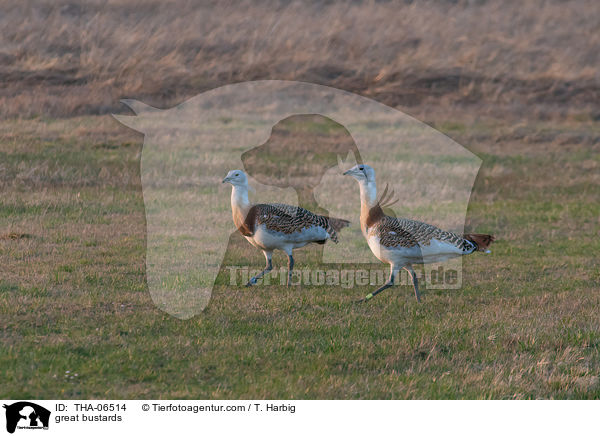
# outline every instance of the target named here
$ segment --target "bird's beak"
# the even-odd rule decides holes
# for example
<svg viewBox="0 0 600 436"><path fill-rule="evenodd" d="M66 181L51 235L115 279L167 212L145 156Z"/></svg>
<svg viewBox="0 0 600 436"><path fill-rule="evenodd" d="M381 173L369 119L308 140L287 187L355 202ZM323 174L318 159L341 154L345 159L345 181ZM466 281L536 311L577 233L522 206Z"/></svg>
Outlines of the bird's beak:
<svg viewBox="0 0 600 436"><path fill-rule="evenodd" d="M343 175L350 175L352 170L348 170L344 172Z"/></svg>
<svg viewBox="0 0 600 436"><path fill-rule="evenodd" d="M225 183L229 181L229 178L227 177L223 179L222 182L223 183Z"/></svg>

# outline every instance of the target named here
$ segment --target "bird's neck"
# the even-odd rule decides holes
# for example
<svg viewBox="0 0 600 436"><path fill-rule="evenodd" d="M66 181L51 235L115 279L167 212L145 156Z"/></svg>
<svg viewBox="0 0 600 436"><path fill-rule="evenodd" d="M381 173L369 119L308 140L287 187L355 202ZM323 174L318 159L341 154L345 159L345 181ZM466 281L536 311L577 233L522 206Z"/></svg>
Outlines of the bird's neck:
<svg viewBox="0 0 600 436"><path fill-rule="evenodd" d="M232 189L231 197L231 201L232 213L234 222L239 229L241 223L243 223L252 205L249 200L248 195L248 186L238 186L234 185Z"/></svg>
<svg viewBox="0 0 600 436"><path fill-rule="evenodd" d="M369 214L372 209L377 206L377 190L375 181L360 181L359 184L360 189L361 211L361 227L364 227L364 224L368 221Z"/></svg>

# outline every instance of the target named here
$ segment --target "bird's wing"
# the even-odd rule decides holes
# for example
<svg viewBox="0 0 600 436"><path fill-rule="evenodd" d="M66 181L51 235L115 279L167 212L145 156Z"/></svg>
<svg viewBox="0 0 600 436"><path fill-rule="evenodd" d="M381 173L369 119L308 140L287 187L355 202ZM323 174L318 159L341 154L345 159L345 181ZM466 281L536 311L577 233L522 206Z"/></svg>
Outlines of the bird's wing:
<svg viewBox="0 0 600 436"><path fill-rule="evenodd" d="M316 226L321 227L326 230L329 228L328 218L323 216L317 215L301 207L282 204L258 204L253 207L254 217L256 225L264 224L267 229L288 234L296 232Z"/></svg>
<svg viewBox="0 0 600 436"><path fill-rule="evenodd" d="M424 247L430 246L432 240L436 240L451 248L467 252L473 251L474 247L471 242L454 233L442 230L435 226L423 222L402 218L397 218L384 216L372 230L379 238L381 244L387 247L413 247L417 245Z"/></svg>

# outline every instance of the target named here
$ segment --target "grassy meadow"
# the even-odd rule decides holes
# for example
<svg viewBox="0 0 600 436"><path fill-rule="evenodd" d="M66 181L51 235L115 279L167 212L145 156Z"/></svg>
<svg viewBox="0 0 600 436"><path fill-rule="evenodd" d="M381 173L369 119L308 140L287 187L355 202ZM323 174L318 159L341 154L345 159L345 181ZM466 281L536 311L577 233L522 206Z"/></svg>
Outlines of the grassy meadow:
<svg viewBox="0 0 600 436"><path fill-rule="evenodd" d="M600 330L597 319L599 270L594 253L599 251L600 217L597 142L587 150L564 144L560 137L596 142L598 123L580 122L536 126L536 130L521 130L523 135L546 140L521 143L511 128L444 122L464 143L493 144L473 150L485 159L469 207L467 226L492 230L499 237L490 256L471 256L464 261L464 287L457 291L425 291L423 304L416 304L410 286L392 288L366 305L352 304L372 287L347 289L339 287L242 287L218 286L203 314L182 322L155 308L145 286L144 210L139 181L140 136L106 116L53 120L3 121L2 128L3 185L0 245L3 269L0 291L3 352L0 361L4 397L133 398L599 398ZM262 266L261 253L247 245L249 265ZM285 265L283 254L275 256L275 265ZM19 141L10 138L10 132L17 132ZM299 249L298 265L305 261ZM66 370L78 377L65 377Z"/></svg>
<svg viewBox="0 0 600 436"><path fill-rule="evenodd" d="M354 2L340 13L333 4L313 2L304 10L299 3L272 2L271 7L242 2L256 20L244 21L245 11L230 4L206 4L192 11L149 2L147 7L128 0L106 2L32 2L3 4L0 75L4 80L0 98L0 398L242 399L255 398L331 399L600 399L600 264L600 107L598 103L598 5L578 0L567 10L558 2L535 2L523 7L496 2L408 4L398 10L387 2ZM484 160L471 195L465 228L498 236L490 254L465 257L461 290L423 290L423 303L416 303L410 285L389 289L367 304L354 304L373 287L305 286L233 287L221 280L203 314L181 321L156 308L149 294L145 276L146 224L139 170L143 136L119 124L108 112L125 112L117 99L131 96L163 108L221 84L263 78L304 80L334 86L377 99L413 115L457 141ZM265 259L248 244L238 256L259 269ZM320 267L300 249L296 266ZM55 32L43 38L39 23L51 24ZM490 31L479 43L474 39L484 26ZM275 254L274 266L286 265L282 253ZM368 37L374 25L380 32Z"/></svg>

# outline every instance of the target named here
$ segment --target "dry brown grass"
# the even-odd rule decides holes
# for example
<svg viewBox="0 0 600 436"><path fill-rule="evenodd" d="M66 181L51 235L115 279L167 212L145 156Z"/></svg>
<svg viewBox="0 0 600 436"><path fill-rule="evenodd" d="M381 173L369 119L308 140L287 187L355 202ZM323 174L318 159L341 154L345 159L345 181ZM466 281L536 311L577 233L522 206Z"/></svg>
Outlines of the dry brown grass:
<svg viewBox="0 0 600 436"><path fill-rule="evenodd" d="M598 315L600 206L599 61L599 3L590 1L538 1L522 4L490 1L395 4L388 2L354 2L343 5L323 2L211 2L199 6L182 0L168 2L28 0L0 3L0 115L15 119L0 119L0 344L0 386L4 397L77 398L600 398L600 333ZM366 305L352 305L367 289L260 288L251 291L219 285L203 315L183 322L160 311L149 297L145 266L146 228L139 167L142 135L125 128L109 116L74 116L119 111L118 99L130 96L164 108L209 88L237 81L269 78L304 80L356 91L392 105L401 105L478 154L484 161L471 197L466 227L493 232L499 237L491 256L471 256L465 264L463 289L455 292L427 290L424 304L416 305L408 287L397 288ZM261 254L248 245L240 255L252 266L262 266ZM63 377L66 370L79 372L78 380Z"/></svg>
<svg viewBox="0 0 600 436"><path fill-rule="evenodd" d="M4 85L0 90L0 113L5 116L66 115L119 111L118 99L128 97L141 99L158 106L170 106L205 90L233 82L260 79L288 79L321 83L367 95L394 106L409 106L414 114L430 114L433 106L477 105L479 112L532 117L562 116L584 112L598 116L600 33L596 30L600 17L600 3L591 0L514 2L489 1L427 2L305 2L283 1L203 2L199 4L182 0L141 2L134 0L97 1L5 1L0 7L0 77Z"/></svg>

